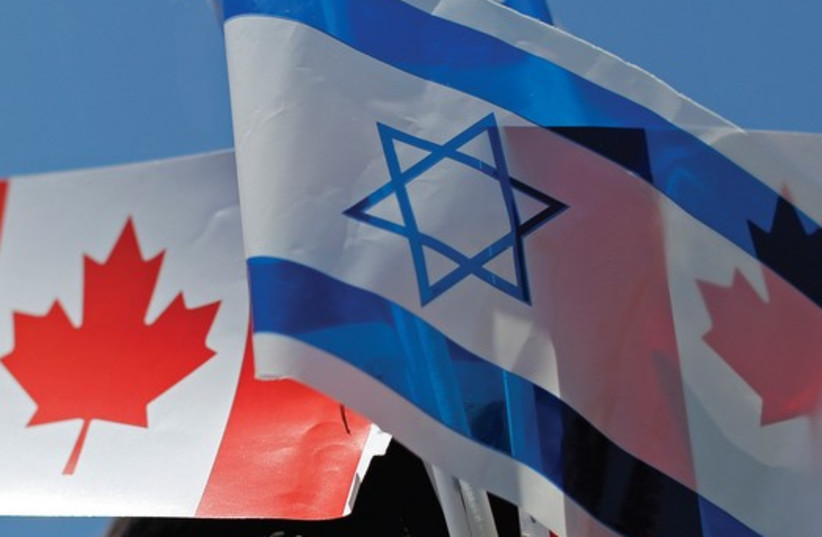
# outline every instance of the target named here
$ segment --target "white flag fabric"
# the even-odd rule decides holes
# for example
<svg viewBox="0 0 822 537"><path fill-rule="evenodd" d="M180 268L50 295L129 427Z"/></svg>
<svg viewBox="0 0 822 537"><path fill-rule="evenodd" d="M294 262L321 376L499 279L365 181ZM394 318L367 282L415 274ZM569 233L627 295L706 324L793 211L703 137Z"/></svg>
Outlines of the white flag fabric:
<svg viewBox="0 0 822 537"><path fill-rule="evenodd" d="M0 399L0 513L19 515L86 515L329 518L345 514L368 459L374 440L369 422L339 404L295 382L265 383L255 380L249 340L249 311L233 151L132 165L10 178L0 182Z"/></svg>
<svg viewBox="0 0 822 537"><path fill-rule="evenodd" d="M258 374L268 378L297 377L355 407L435 465L520 504L559 536L811 536L819 526L820 462L817 437L822 373L818 352L820 293L816 243L822 208L819 180L782 156L771 140L742 131L682 97L647 74L560 31L486 0L226 0L226 36L240 191L249 270Z"/></svg>

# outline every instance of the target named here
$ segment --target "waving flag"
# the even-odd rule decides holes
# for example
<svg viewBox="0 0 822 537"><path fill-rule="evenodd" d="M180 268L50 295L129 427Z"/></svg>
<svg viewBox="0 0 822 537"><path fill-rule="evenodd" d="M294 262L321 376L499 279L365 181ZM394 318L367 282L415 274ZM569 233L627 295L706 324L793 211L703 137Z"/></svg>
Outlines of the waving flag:
<svg viewBox="0 0 822 537"><path fill-rule="evenodd" d="M705 111L642 72L557 30L488 2L396 0L278 1L226 1L226 36L258 372L271 377L296 376L354 406L440 467L520 504L560 536L809 536L820 526L819 384L816 239L822 206L818 183L790 166L765 144Z"/></svg>
<svg viewBox="0 0 822 537"><path fill-rule="evenodd" d="M255 380L251 349L246 347L249 311L233 154L225 152L154 163L13 178L0 184L0 452L0 511L4 514L331 518L345 513L371 449L371 424L351 411L294 381L267 383Z"/></svg>

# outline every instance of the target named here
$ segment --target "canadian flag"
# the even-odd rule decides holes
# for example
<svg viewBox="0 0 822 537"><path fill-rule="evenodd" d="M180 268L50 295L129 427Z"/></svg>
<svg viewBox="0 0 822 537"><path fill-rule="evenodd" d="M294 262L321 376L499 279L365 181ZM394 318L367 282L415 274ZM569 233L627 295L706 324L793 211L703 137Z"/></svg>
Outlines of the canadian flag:
<svg viewBox="0 0 822 537"><path fill-rule="evenodd" d="M300 518L314 519L341 516L349 509L359 478L385 439L369 422L334 401L293 381L256 381L249 339L249 310L233 153L222 152L173 160L109 168L11 178L0 182L0 510L4 514L51 515L123 515Z"/></svg>

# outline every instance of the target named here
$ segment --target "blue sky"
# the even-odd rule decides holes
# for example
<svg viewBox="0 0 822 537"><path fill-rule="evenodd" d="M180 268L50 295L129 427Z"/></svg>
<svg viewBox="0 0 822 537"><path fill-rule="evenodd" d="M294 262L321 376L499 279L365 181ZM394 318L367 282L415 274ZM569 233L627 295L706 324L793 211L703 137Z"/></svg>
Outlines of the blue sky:
<svg viewBox="0 0 822 537"><path fill-rule="evenodd" d="M789 0L777 3L758 0L633 0L629 2L615 2L611 0L548 0L559 24L578 35L646 69L688 96L745 128L822 132L822 65L817 57L822 47L822 33L814 28L822 13L822 4L811 0Z"/></svg>
<svg viewBox="0 0 822 537"><path fill-rule="evenodd" d="M221 32L207 0L39 0L1 0L0 11L0 176L145 160L230 147L232 142ZM550 0L553 13L559 25L651 71L676 88L743 127L822 132L822 64L816 57L822 46L822 34L817 27L822 17L822 3L806 0L789 0L779 3L750 0L690 0L684 1L634 0L629 3L610 0ZM0 519L0 535L27 537L59 534L66 537L98 535L106 521Z"/></svg>
<svg viewBox="0 0 822 537"><path fill-rule="evenodd" d="M156 158L231 146L231 134L221 34L207 0L88 0L65 2L58 0L3 0L0 4L0 123L0 176ZM629 3L606 0L550 0L554 14L560 25L650 70L685 93L745 127L819 132L822 128L822 109L817 100L822 93L822 67L815 54L822 49L822 34L815 28L822 6L811 0L790 0L778 4L746 0L695 0L681 1L635 0Z"/></svg>

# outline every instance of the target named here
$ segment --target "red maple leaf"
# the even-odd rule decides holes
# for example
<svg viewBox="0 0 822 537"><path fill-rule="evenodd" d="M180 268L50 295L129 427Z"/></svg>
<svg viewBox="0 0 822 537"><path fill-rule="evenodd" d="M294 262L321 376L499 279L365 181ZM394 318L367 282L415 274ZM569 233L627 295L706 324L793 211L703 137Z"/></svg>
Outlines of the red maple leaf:
<svg viewBox="0 0 822 537"><path fill-rule="evenodd" d="M704 339L751 387L762 399L761 424L766 425L813 412L818 406L822 392L822 309L768 269L764 269L764 278L768 293L768 301L762 300L741 273L735 272L731 286L725 287L705 282L698 282L712 319L712 327Z"/></svg>
<svg viewBox="0 0 822 537"><path fill-rule="evenodd" d="M129 220L107 260L101 264L86 256L84 260L85 281L83 318L80 327L73 326L59 302L55 302L46 316L35 316L14 312L15 348L2 362L37 404L37 409L27 425L32 426L78 418L83 420L83 426L64 470L64 475L74 472L91 421L97 419L148 428L146 406L213 356L214 352L206 346L205 341L220 303L188 309L180 293L152 324L146 324L144 319L158 276L164 252L146 261L142 258L133 224Z"/></svg>

